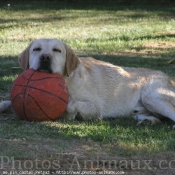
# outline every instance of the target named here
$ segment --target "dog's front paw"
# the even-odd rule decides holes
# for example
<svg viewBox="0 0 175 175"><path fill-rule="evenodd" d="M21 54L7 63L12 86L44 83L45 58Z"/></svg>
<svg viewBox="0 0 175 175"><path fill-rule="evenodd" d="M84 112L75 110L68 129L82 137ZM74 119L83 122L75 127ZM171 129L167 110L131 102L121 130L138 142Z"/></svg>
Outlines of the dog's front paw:
<svg viewBox="0 0 175 175"><path fill-rule="evenodd" d="M77 114L76 105L75 101L73 100L69 100L69 102L66 110L64 114L63 115L63 119L68 120L74 120Z"/></svg>
<svg viewBox="0 0 175 175"><path fill-rule="evenodd" d="M62 118L65 120L74 120L77 114L78 113L70 113L66 111L63 115Z"/></svg>
<svg viewBox="0 0 175 175"><path fill-rule="evenodd" d="M67 107L66 111L69 113L76 113L76 104L74 100L70 100Z"/></svg>

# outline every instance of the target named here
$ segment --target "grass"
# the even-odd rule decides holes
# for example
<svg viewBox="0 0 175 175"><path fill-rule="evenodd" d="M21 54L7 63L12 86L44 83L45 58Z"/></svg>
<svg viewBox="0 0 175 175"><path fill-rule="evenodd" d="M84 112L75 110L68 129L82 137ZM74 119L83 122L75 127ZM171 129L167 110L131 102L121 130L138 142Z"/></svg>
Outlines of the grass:
<svg viewBox="0 0 175 175"><path fill-rule="evenodd" d="M173 79L175 79L174 63L175 51L175 25L174 16L175 8L172 6L143 6L139 5L133 6L124 6L110 3L105 5L98 3L93 5L88 2L86 7L83 3L78 4L63 1L58 4L57 1L40 1L33 1L24 3L9 1L10 7L6 4L0 1L0 84L1 100L11 99L9 93L13 82L17 75L22 72L17 61L18 56L32 40L39 38L56 38L62 40L71 46L77 55L86 56L92 56L98 59L122 66L135 67L143 67L160 70L166 73ZM89 159L92 160L97 156L111 160L115 158L128 159L150 159L154 161L165 160L168 154L168 160L173 159L175 148L175 133L171 130L172 124L168 122L164 122L156 126L144 126L138 127L136 121L131 118L124 119L122 118L100 121L76 121L68 122L61 120L53 122L29 122L20 120L13 114L9 113L5 113L0 115L0 156L13 157L17 160L21 161L38 159L43 160L51 159L54 160L59 158L62 170L64 168L65 160L72 160L75 155L81 158L81 161ZM159 166L156 172L165 174ZM46 169L40 164L39 169ZM155 173L155 171L148 171L148 174ZM10 164L5 169L11 169ZM1 168L3 162L0 162ZM130 174L132 173L132 169L130 169Z"/></svg>

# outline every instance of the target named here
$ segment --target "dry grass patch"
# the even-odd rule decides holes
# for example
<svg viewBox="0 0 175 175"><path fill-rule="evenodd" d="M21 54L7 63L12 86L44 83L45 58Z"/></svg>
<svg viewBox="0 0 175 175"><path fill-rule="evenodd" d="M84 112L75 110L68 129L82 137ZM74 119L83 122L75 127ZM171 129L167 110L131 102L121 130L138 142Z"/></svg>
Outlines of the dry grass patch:
<svg viewBox="0 0 175 175"><path fill-rule="evenodd" d="M143 47L157 49L175 49L175 43L171 42L161 41L150 41L148 42L144 44L143 43Z"/></svg>

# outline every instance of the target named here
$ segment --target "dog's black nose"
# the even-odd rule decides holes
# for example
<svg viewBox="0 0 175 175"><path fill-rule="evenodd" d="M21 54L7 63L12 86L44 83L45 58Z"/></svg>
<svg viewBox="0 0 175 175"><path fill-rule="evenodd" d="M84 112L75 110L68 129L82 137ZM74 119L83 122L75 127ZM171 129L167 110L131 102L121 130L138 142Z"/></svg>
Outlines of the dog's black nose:
<svg viewBox="0 0 175 175"><path fill-rule="evenodd" d="M52 57L50 54L42 54L40 58L41 61L50 61Z"/></svg>
<svg viewBox="0 0 175 175"><path fill-rule="evenodd" d="M52 60L52 56L49 54L43 54L39 57L40 61L37 69L39 71L45 71L51 73L52 73L52 67L51 69Z"/></svg>

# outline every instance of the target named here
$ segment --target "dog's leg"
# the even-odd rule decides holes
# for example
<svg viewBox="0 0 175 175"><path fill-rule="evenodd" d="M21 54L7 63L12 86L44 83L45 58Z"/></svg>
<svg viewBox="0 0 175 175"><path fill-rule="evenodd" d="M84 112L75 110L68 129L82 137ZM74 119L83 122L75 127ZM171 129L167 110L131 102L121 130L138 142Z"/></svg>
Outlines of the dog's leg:
<svg viewBox="0 0 175 175"><path fill-rule="evenodd" d="M73 118L74 120L75 116L73 117L70 115L74 114L72 115L79 113L81 117L83 120L87 120L95 118L103 119L102 118L101 114L100 116L100 111L98 107L96 105L89 101L78 101L70 100L68 104L67 110L66 110L68 118L72 119Z"/></svg>
<svg viewBox="0 0 175 175"><path fill-rule="evenodd" d="M138 120L137 126L138 125L139 125L143 124L148 123L152 125L154 125L161 122L159 119L151 115L154 115L144 107L142 106L137 106L133 111L134 119Z"/></svg>
<svg viewBox="0 0 175 175"><path fill-rule="evenodd" d="M145 96L142 101L143 105L150 111L153 113L156 113L160 115L168 118L175 122L175 107L171 102L166 99L159 98L155 98L155 95L152 96L151 93L149 96ZM175 126L172 127L175 128Z"/></svg>
<svg viewBox="0 0 175 175"><path fill-rule="evenodd" d="M0 103L0 112L2 112L7 109L11 106L11 101L4 101Z"/></svg>
<svg viewBox="0 0 175 175"><path fill-rule="evenodd" d="M65 112L62 116L63 119L68 120L74 120L77 114L76 112L74 113L70 113L66 111Z"/></svg>
<svg viewBox="0 0 175 175"><path fill-rule="evenodd" d="M139 125L143 124L148 123L152 125L153 125L157 124L161 122L159 119L152 116L148 116L143 114L137 114L139 115L135 115L134 118L135 119L139 120L138 121L137 125Z"/></svg>

